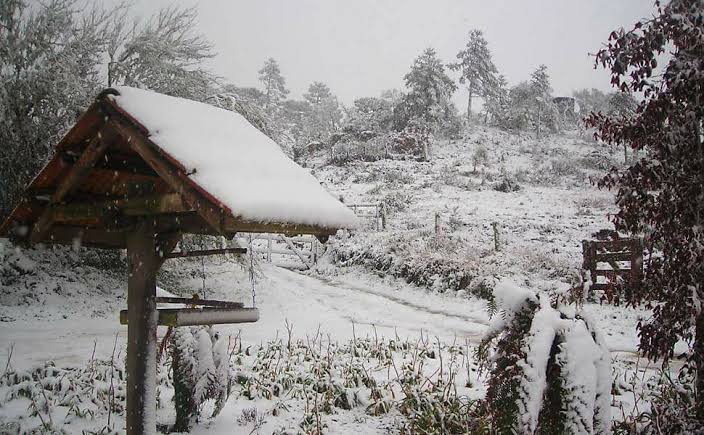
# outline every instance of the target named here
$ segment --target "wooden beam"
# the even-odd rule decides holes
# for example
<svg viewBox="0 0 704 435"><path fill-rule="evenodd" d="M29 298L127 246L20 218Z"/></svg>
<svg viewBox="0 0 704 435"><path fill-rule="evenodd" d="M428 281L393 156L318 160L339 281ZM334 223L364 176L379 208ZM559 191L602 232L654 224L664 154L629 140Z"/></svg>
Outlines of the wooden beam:
<svg viewBox="0 0 704 435"><path fill-rule="evenodd" d="M145 138L143 134L134 127L124 122L111 122L111 124L131 147L136 152L141 156L170 187L182 196L186 203L200 215L218 234L225 235L226 231L223 225L225 212L210 201L188 183L186 174L169 163L159 152L157 147Z"/></svg>
<svg viewBox="0 0 704 435"><path fill-rule="evenodd" d="M92 228L87 228L76 226L52 225L43 242L85 247L89 247L103 249L123 249L125 246L125 234L121 232L113 232Z"/></svg>
<svg viewBox="0 0 704 435"><path fill-rule="evenodd" d="M96 219L102 219L109 210L118 210L125 216L151 216L160 214L179 213L192 211L192 209L184 202L179 194L173 193L172 194L158 195L136 198L111 200L94 203L75 203L60 205L53 207L53 219L57 222L69 222Z"/></svg>
<svg viewBox="0 0 704 435"><path fill-rule="evenodd" d="M165 254L164 258L168 259L179 258L183 258L205 256L228 254L247 254L247 248L236 247L234 248L213 249L209 250L200 250L180 252L173 252L169 254Z"/></svg>
<svg viewBox="0 0 704 435"><path fill-rule="evenodd" d="M159 261L156 251L157 246L153 223L144 219L126 239L129 267L128 290L128 315L127 365L126 422L127 435L141 435L155 432L153 416L156 412L156 393L155 389L157 352L156 337L158 318L156 307L156 277Z"/></svg>
<svg viewBox="0 0 704 435"><path fill-rule="evenodd" d="M226 219L225 224L226 231L230 233L241 232L268 233L276 233L291 236L303 234L309 234L323 236L327 236L336 234L337 228L328 228L311 225L278 223L274 222L254 222L231 217Z"/></svg>
<svg viewBox="0 0 704 435"><path fill-rule="evenodd" d="M53 212L52 207L62 201L66 195L73 191L78 185L81 180L90 170L94 165L98 159L102 157L112 141L108 138L102 136L105 134L105 129L100 129L76 162L71 168L66 176L60 180L55 190L51 196L49 206L44 210L39 218L35 223L30 236L30 243L34 244L40 242L45 238L49 231L53 222Z"/></svg>

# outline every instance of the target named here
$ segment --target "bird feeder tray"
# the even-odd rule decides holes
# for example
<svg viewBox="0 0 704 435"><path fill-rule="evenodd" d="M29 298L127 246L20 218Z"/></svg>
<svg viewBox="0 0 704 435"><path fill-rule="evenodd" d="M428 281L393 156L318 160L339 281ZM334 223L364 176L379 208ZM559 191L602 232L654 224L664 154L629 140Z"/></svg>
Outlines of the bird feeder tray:
<svg viewBox="0 0 704 435"><path fill-rule="evenodd" d="M174 327L184 326L243 323L252 323L259 320L259 311L255 308L226 308L205 307L201 308L190 308L158 309L158 325ZM124 325L128 323L128 310L120 310L120 323Z"/></svg>

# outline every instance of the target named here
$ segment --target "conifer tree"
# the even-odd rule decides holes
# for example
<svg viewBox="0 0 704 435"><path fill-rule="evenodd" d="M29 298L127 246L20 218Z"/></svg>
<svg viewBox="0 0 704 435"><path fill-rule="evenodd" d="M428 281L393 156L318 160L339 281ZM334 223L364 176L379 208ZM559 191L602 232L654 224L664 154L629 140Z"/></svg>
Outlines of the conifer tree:
<svg viewBox="0 0 704 435"><path fill-rule="evenodd" d="M542 64L531 74L530 84L535 100L537 137L541 138L541 128L542 118L547 109L549 109L552 104L551 102L552 88L550 84L546 65Z"/></svg>
<svg viewBox="0 0 704 435"><path fill-rule="evenodd" d="M454 111L452 106L451 97L456 89L456 85L451 78L446 75L444 65L437 56L436 51L432 48L428 48L420 56L415 59L410 71L404 77L409 92L404 99L403 106L406 124L411 118L417 118L427 123L436 125L452 116Z"/></svg>
<svg viewBox="0 0 704 435"><path fill-rule="evenodd" d="M285 86L285 79L281 74L280 68L277 61L272 58L268 58L265 62L263 66L259 71L259 79L264 88L263 92L264 110L271 116L280 109L282 103L289 91Z"/></svg>
<svg viewBox="0 0 704 435"><path fill-rule="evenodd" d="M486 40L480 30L472 30L469 34L469 39L464 49L460 51L457 55L458 62L447 65L450 69L461 73L459 80L460 84L467 84L468 93L467 116L468 122L471 118L473 97L480 97L486 99L494 90L498 83L496 77L498 72L496 67L493 62L491 54Z"/></svg>
<svg viewBox="0 0 704 435"><path fill-rule="evenodd" d="M326 140L329 135L339 128L339 124L342 118L342 113L337 99L326 84L316 81L309 86L308 90L304 95L305 100L310 104L311 108L310 115L307 120L306 127L309 139L319 141Z"/></svg>

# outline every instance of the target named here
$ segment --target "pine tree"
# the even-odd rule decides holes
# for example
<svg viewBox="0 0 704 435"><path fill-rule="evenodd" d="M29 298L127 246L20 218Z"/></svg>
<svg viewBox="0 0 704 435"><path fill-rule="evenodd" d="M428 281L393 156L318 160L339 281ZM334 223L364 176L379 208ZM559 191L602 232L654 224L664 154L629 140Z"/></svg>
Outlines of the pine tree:
<svg viewBox="0 0 704 435"><path fill-rule="evenodd" d="M321 82L313 82L309 87L304 97L311 107L310 115L307 119L306 132L309 140L322 141L327 140L328 136L339 128L339 124L342 118L342 115L337 98L333 95L329 87L325 84Z"/></svg>
<svg viewBox="0 0 704 435"><path fill-rule="evenodd" d="M614 169L601 181L600 186L617 189L617 205L619 210L614 219L615 230L636 234L644 233L648 251L657 253L649 259L642 285L626 293L630 304L644 303L654 313L650 319L639 324L640 348L648 358L668 360L674 356L675 344L682 340L691 345L686 369L695 369L694 409L683 412L698 417L700 426L704 418L704 313L701 302L704 298L704 115L704 21L702 17L703 0L673 0L664 7L657 2L657 11L651 19L637 23L631 31L621 29L610 33L608 46L597 52L596 63L610 70L612 85L622 92L643 94L634 116L620 118L602 114L591 114L587 125L597 129L597 137L610 144L627 145L636 151L647 150L646 154L625 170ZM661 72L655 74L658 62L663 59L667 62Z"/></svg>
<svg viewBox="0 0 704 435"><path fill-rule="evenodd" d="M405 83L410 92L405 96L402 109L404 113L405 123L415 118L436 126L442 121L450 118L453 114L453 106L450 98L456 89L456 85L451 78L446 75L444 65L438 58L434 49L428 48L420 56L415 59L410 71L404 77Z"/></svg>
<svg viewBox="0 0 704 435"><path fill-rule="evenodd" d="M494 78L495 82L488 93L485 96L484 106L485 114L485 119L490 116L494 123L500 122L506 118L509 107L509 96L508 83L503 75L499 75Z"/></svg>
<svg viewBox="0 0 704 435"><path fill-rule="evenodd" d="M462 50L457 54L458 62L448 65L450 69L461 73L459 80L461 84L467 84L468 93L467 120L471 119L473 97L480 97L486 99L494 90L498 84L496 77L498 71L492 60L492 57L486 40L480 30L472 30L469 34L469 39L464 50Z"/></svg>
<svg viewBox="0 0 704 435"><path fill-rule="evenodd" d="M259 71L259 79L264 88L264 110L271 116L280 110L281 104L289 92L285 86L285 79L281 74L280 68L276 60L272 58L268 58L265 62L263 67Z"/></svg>
<svg viewBox="0 0 704 435"><path fill-rule="evenodd" d="M552 90L547 72L547 65L541 64L531 75L531 80L530 82L534 97L536 101L535 107L536 109L536 125L537 137L541 138L541 123L543 122L541 118L551 105L551 98Z"/></svg>

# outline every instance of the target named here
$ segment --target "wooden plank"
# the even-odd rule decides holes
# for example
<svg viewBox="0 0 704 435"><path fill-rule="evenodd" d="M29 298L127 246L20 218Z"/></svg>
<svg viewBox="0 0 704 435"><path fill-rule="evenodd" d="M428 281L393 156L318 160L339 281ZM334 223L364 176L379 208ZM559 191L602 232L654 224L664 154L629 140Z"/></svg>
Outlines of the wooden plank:
<svg viewBox="0 0 704 435"><path fill-rule="evenodd" d="M247 248L235 247L233 248L214 249L208 250L200 250L180 252L173 252L165 255L164 258L168 259L179 258L183 258L205 256L228 254L247 254Z"/></svg>
<svg viewBox="0 0 704 435"><path fill-rule="evenodd" d="M266 254L270 252L271 254L288 255L297 255L297 254L288 249L273 249L269 250L267 249L261 249L253 248L253 252L256 253ZM313 253L308 251L298 251L298 255L303 255L309 257L313 255Z"/></svg>
<svg viewBox="0 0 704 435"><path fill-rule="evenodd" d="M102 137L105 133L105 129L101 129L85 149L77 161L71 168L66 176L60 180L50 199L50 205L44 210L39 218L34 225L30 237L30 243L34 244L43 240L46 236L53 222L54 215L52 207L62 201L66 195L75 190L81 180L104 154L111 143L111 139L107 137Z"/></svg>
<svg viewBox="0 0 704 435"><path fill-rule="evenodd" d="M223 301L218 300L202 299L193 298L171 297L157 297L156 300L157 303L173 303L189 305L200 306L214 307L229 308L243 308L244 304L239 302Z"/></svg>
<svg viewBox="0 0 704 435"><path fill-rule="evenodd" d="M609 270L605 270L599 269L597 270L596 271L596 276L603 276L607 277L616 276L625 276L630 274L630 269Z"/></svg>
<svg viewBox="0 0 704 435"><path fill-rule="evenodd" d="M630 252L610 252L608 253L596 253L594 260L597 262L603 262L624 261L631 261L632 253Z"/></svg>
<svg viewBox="0 0 704 435"><path fill-rule="evenodd" d="M609 287L609 285L604 283L595 283L591 285L590 290L590 291L593 290L600 291L607 290Z"/></svg>
<svg viewBox="0 0 704 435"><path fill-rule="evenodd" d="M226 324L248 323L257 322L259 319L259 311L255 308L182 308L178 309L157 309L158 325L174 327L201 325ZM124 325L129 325L129 310L120 310L120 323Z"/></svg>
<svg viewBox="0 0 704 435"><path fill-rule="evenodd" d="M286 243L290 250L294 252L299 258L304 265L309 269L312 269L312 266L308 261L298 250L289 239L282 235L281 234L280 239Z"/></svg>
<svg viewBox="0 0 704 435"><path fill-rule="evenodd" d="M171 188L181 195L190 208L196 211L212 228L217 234L225 235L226 231L223 224L225 216L224 211L209 201L188 183L186 174L171 165L159 152L157 147L149 141L134 127L125 123L117 122L111 122L111 126L115 128L123 138L152 168Z"/></svg>
<svg viewBox="0 0 704 435"><path fill-rule="evenodd" d="M326 236L336 234L337 228L320 227L311 225L293 224L270 222L266 223L247 221L237 218L231 217L227 217L224 222L224 226L227 233L247 232L248 233L271 233L289 235L291 236L303 234L310 234L318 236Z"/></svg>
<svg viewBox="0 0 704 435"><path fill-rule="evenodd" d="M593 244L599 249L610 251L624 250L628 250L632 247L633 239L629 238L628 239L624 239L605 241L592 241Z"/></svg>

